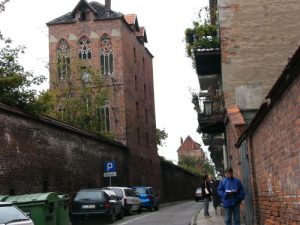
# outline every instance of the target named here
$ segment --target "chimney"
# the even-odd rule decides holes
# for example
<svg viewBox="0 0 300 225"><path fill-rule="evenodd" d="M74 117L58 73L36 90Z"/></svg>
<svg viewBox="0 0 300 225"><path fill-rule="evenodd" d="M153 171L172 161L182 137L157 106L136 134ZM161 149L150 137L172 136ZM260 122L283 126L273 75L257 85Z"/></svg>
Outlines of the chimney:
<svg viewBox="0 0 300 225"><path fill-rule="evenodd" d="M105 9L107 10L111 10L111 0L105 0Z"/></svg>
<svg viewBox="0 0 300 225"><path fill-rule="evenodd" d="M181 136L180 139L180 143L183 144L183 140Z"/></svg>

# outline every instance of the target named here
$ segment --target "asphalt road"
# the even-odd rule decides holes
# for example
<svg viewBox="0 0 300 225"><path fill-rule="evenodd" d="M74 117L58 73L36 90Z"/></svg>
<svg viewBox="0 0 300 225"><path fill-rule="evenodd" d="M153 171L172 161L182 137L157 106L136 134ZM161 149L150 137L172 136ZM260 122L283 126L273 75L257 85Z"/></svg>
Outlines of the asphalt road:
<svg viewBox="0 0 300 225"><path fill-rule="evenodd" d="M194 214L198 212L203 206L203 202L188 201L184 201L186 202L182 202L170 205L161 206L159 211L155 211L151 212L144 210L141 214L137 214L126 216L122 219L115 222L114 225L189 225ZM110 224L104 221L90 222L87 221L80 224L81 225L91 225Z"/></svg>
<svg viewBox="0 0 300 225"><path fill-rule="evenodd" d="M144 211L142 214L129 216L125 217L121 220L118 221L114 224L119 225L189 225L191 221L192 216L202 207L202 203L197 203L193 201L187 201L189 202L184 202L169 206L161 207L159 211L150 212Z"/></svg>

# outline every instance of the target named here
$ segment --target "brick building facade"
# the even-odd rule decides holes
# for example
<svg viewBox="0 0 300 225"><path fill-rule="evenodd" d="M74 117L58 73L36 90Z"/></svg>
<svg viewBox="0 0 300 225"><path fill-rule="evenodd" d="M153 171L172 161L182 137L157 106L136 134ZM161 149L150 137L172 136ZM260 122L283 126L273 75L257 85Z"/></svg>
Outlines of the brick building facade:
<svg viewBox="0 0 300 225"><path fill-rule="evenodd" d="M183 155L184 156L199 157L197 158L205 157L205 153L203 151L200 144L196 142L189 136L183 141L182 137L181 140L181 144L177 151L178 157L179 162L180 160L181 159Z"/></svg>
<svg viewBox="0 0 300 225"><path fill-rule="evenodd" d="M131 185L146 184L160 189L160 163L157 151L154 97L152 55L145 46L147 39L145 28L139 26L137 16L133 14L125 15L112 11L110 0L105 0L105 5L95 2L88 3L84 0L80 0L73 11L51 21L46 24L49 28L50 76L50 89L55 89L54 82L64 82L64 76L73 76L74 71L67 71L72 63L72 58L81 59L89 66L96 70L103 81L109 97L106 114L109 119L109 131L113 133L117 140L124 144L130 149L129 166ZM63 61L63 69L58 68L58 60Z"/></svg>
<svg viewBox="0 0 300 225"><path fill-rule="evenodd" d="M228 164L233 167L236 176L241 178L248 192L244 206L243 214L246 224L299 224L299 216L295 211L299 202L299 183L291 178L282 178L280 172L289 171L290 175L284 176L294 176L294 172L300 170L295 164L299 163L299 157L294 158L299 152L299 144L295 138L297 131L296 120L289 120L295 117L299 111L296 100L299 96L299 87L295 80L294 93L289 87L281 99L270 113L255 132L248 141L239 144L239 148L235 147L238 139L252 126L253 120L260 112L262 103L269 100L268 98L271 88L278 87L279 83L274 84L299 45L300 28L300 2L292 0L262 1L255 1L225 0L218 3L222 59L222 73L223 91L227 115L225 120L226 128ZM289 210L283 208L289 198L287 206ZM288 130L296 132L291 134ZM285 145L287 140L289 144Z"/></svg>

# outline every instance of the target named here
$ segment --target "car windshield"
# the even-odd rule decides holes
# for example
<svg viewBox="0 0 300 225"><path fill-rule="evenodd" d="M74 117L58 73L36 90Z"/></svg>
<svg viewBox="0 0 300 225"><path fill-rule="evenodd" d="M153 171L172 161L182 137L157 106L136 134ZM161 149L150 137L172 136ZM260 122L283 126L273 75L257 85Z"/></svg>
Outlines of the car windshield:
<svg viewBox="0 0 300 225"><path fill-rule="evenodd" d="M123 198L123 193L121 189L115 188L109 188L114 191L117 196Z"/></svg>
<svg viewBox="0 0 300 225"><path fill-rule="evenodd" d="M0 209L0 224L5 224L10 222L17 221L28 220L28 218L19 210L13 206L1 206Z"/></svg>
<svg viewBox="0 0 300 225"><path fill-rule="evenodd" d="M100 191L80 191L82 192L78 192L75 198L75 200L103 200L104 198L103 193Z"/></svg>
<svg viewBox="0 0 300 225"><path fill-rule="evenodd" d="M135 189L138 194L146 194L146 189L142 187L136 187Z"/></svg>

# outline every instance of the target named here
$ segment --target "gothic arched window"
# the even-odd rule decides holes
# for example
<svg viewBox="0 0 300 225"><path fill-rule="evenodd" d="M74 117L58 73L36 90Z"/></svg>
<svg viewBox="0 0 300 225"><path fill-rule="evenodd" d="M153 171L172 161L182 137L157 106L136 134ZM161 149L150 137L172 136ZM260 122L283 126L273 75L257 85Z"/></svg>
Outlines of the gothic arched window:
<svg viewBox="0 0 300 225"><path fill-rule="evenodd" d="M111 40L107 34L104 34L101 38L99 45L100 53L100 64L102 75L109 75L113 74L113 52Z"/></svg>
<svg viewBox="0 0 300 225"><path fill-rule="evenodd" d="M79 60L80 59L86 60L87 59L91 59L91 48L89 39L86 37L82 37L79 42L78 51Z"/></svg>
<svg viewBox="0 0 300 225"><path fill-rule="evenodd" d="M57 50L57 65L58 77L61 81L70 75L70 48L66 40L65 39L61 39L58 45Z"/></svg>

